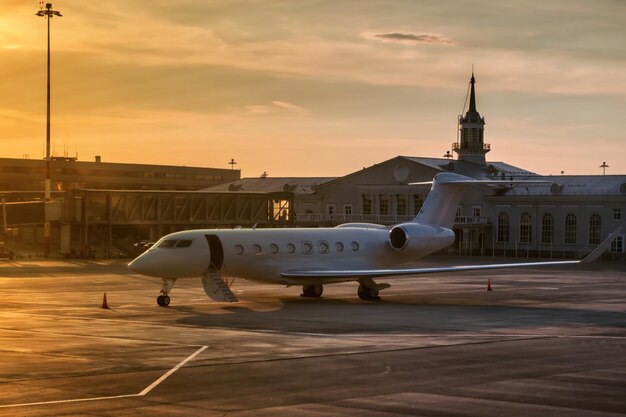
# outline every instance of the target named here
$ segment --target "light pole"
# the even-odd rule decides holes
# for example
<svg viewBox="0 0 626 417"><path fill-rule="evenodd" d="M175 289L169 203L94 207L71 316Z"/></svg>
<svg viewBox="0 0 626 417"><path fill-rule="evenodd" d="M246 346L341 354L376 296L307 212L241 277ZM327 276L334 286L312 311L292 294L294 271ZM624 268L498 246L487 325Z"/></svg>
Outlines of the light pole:
<svg viewBox="0 0 626 417"><path fill-rule="evenodd" d="M60 17L62 16L59 11L52 10L52 3L45 3L45 11L42 7L36 14L37 16L46 17L47 21L47 110L46 133L46 161L45 196L45 200L47 203L51 199L50 156L50 21L54 15ZM44 212L44 217L45 221L44 226L44 254L46 257L49 253L50 239L50 224L45 217L45 209ZM44 4L40 1L40 7Z"/></svg>
<svg viewBox="0 0 626 417"><path fill-rule="evenodd" d="M610 167L608 166L606 162L603 162L602 165L598 166L601 167L603 170L603 175L606 175L606 168Z"/></svg>

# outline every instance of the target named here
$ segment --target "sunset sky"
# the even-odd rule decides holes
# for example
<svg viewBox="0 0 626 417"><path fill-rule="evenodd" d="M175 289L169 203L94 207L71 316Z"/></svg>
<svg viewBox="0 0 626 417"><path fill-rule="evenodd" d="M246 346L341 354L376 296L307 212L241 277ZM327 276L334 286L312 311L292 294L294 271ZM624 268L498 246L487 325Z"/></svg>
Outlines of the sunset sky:
<svg viewBox="0 0 626 417"><path fill-rule="evenodd" d="M64 17L52 19L52 142L57 154L78 152L80 161L99 155L106 161L230 168L227 162L234 157L244 176L257 176L266 171L271 176L340 176L398 155L441 157L456 139L456 119L462 111L472 67L476 73L477 107L486 120L485 141L493 146L487 160L502 161L542 174L602 174L601 163L607 161L609 174L626 174L626 2L621 0L393 1L343 0L189 0L167 1L111 0L94 2L58 0L52 4ZM46 19L34 15L39 9L38 1L0 0L0 157L42 158L45 144Z"/></svg>

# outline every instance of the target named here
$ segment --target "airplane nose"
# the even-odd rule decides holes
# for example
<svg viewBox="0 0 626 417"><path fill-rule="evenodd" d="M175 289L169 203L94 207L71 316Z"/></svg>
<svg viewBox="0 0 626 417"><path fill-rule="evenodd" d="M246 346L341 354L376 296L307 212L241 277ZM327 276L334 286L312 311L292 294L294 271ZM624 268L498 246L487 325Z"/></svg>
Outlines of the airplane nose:
<svg viewBox="0 0 626 417"><path fill-rule="evenodd" d="M146 252L136 258L127 265L127 268L132 271L144 275L154 275L155 269L158 270L158 268L155 268L154 262L149 259L150 257Z"/></svg>

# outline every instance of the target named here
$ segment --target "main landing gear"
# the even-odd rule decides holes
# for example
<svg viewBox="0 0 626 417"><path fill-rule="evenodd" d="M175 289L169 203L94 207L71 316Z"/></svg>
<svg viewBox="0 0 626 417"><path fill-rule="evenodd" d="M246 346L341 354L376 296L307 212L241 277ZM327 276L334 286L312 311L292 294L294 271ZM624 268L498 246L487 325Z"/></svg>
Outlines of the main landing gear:
<svg viewBox="0 0 626 417"><path fill-rule="evenodd" d="M170 300L169 293L173 287L176 281L176 278L162 278L163 284L160 291L162 293L157 298L157 304L162 307L166 307L170 304Z"/></svg>
<svg viewBox="0 0 626 417"><path fill-rule="evenodd" d="M361 300L369 301L373 301L380 300L379 293L378 289L370 288L362 284L359 284L358 290L357 291L358 295Z"/></svg>
<svg viewBox="0 0 626 417"><path fill-rule="evenodd" d="M384 283L377 284L373 279L369 278L363 278L358 281L359 285L357 292L358 295L361 300L370 301L375 301L380 300L379 291L383 290L390 287L390 284Z"/></svg>
<svg viewBox="0 0 626 417"><path fill-rule="evenodd" d="M321 284L315 284L313 285L304 285L302 291L301 297L316 298L322 297L321 296L323 292L323 285Z"/></svg>

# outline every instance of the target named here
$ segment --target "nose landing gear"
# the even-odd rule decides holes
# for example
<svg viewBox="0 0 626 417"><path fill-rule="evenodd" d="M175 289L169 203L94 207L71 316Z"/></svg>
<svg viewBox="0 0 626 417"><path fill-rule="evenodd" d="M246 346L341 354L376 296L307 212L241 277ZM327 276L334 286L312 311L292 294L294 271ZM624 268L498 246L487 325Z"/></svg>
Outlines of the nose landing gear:
<svg viewBox="0 0 626 417"><path fill-rule="evenodd" d="M165 307L169 305L170 303L170 297L167 295L159 295L157 298L157 304L160 306Z"/></svg>
<svg viewBox="0 0 626 417"><path fill-rule="evenodd" d="M168 294L171 290L176 282L176 278L162 278L163 284L160 291L162 293L157 298L157 304L162 307L167 307L170 303L170 298Z"/></svg>

